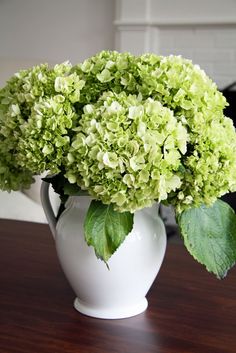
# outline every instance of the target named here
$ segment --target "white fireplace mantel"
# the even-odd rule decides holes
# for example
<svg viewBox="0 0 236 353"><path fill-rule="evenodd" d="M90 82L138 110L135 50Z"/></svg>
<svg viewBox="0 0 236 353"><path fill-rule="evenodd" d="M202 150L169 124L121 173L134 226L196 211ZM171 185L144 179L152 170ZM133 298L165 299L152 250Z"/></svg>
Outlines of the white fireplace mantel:
<svg viewBox="0 0 236 353"><path fill-rule="evenodd" d="M236 24L236 0L197 0L199 1L191 0L116 0L116 16L114 24L117 26L129 25L127 26L146 26L193 25L229 25Z"/></svg>
<svg viewBox="0 0 236 353"><path fill-rule="evenodd" d="M115 48L119 51L129 51L134 54L138 54L149 51L157 52L159 48L159 43L160 29L178 27L176 28L187 27L191 28L198 27L229 27L236 27L236 0L230 0L175 0L116 0L116 8L114 24L116 29Z"/></svg>

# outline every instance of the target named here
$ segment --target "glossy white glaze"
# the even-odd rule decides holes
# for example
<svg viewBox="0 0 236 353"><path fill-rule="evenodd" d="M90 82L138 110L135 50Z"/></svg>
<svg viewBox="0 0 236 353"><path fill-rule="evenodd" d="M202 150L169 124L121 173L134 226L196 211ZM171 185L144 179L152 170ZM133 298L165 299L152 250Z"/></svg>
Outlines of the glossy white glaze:
<svg viewBox="0 0 236 353"><path fill-rule="evenodd" d="M157 204L150 208L137 211L134 215L134 226L132 231L126 238L119 248L112 256L108 262L109 268L100 260L95 255L93 248L88 246L84 239L83 225L88 207L91 201L90 197L81 196L77 197L70 197L67 202L65 210L56 225L55 219L50 209L50 205L47 195L47 186L43 185L41 194L43 206L51 229L55 237L56 247L59 259L64 272L66 276L77 296L74 305L76 309L84 314L94 317L112 319L128 317L136 315L144 311L147 307L147 301L145 297L153 282L159 270L163 260L166 248L166 234L164 225L158 214Z"/></svg>

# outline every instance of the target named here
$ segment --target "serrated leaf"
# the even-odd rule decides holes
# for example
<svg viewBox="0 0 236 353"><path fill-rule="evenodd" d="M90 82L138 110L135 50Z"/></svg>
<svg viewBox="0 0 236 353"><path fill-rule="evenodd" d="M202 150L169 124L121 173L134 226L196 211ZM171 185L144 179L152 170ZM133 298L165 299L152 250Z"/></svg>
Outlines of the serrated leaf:
<svg viewBox="0 0 236 353"><path fill-rule="evenodd" d="M236 262L236 216L234 210L226 203L218 199L211 207L202 206L198 208L193 208L185 211L180 214L177 219L181 233L184 239L184 244L192 256L199 262L204 265L209 272L213 272L218 278L224 278L229 270Z"/></svg>
<svg viewBox="0 0 236 353"><path fill-rule="evenodd" d="M88 244L94 247L97 257L101 259L106 262L122 243L127 235L129 234L133 227L133 214L126 212L121 213L114 210L113 205L103 205L100 201L94 200L91 203L87 213L84 225L85 234L85 238Z"/></svg>

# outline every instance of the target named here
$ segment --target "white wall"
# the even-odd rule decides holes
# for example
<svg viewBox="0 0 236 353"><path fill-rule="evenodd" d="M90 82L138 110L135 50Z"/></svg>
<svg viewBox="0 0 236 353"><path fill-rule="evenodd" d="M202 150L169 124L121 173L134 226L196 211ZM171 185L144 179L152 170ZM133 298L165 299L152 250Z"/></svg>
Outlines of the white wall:
<svg viewBox="0 0 236 353"><path fill-rule="evenodd" d="M61 62L67 60L75 63L103 49L113 49L113 30L114 0L0 0L0 57L24 59L45 60L56 62Z"/></svg>
<svg viewBox="0 0 236 353"><path fill-rule="evenodd" d="M104 49L113 49L114 45L114 31L113 26L114 8L115 2L112 0L0 0L0 86L3 86L5 82L9 77L20 69L30 67L38 63L45 62L52 64L59 63L69 59L74 64ZM6 218L21 219L41 222L45 222L45 217L41 206L20 192L9 193L5 192L0 192L0 218ZM38 186L33 197L38 199Z"/></svg>

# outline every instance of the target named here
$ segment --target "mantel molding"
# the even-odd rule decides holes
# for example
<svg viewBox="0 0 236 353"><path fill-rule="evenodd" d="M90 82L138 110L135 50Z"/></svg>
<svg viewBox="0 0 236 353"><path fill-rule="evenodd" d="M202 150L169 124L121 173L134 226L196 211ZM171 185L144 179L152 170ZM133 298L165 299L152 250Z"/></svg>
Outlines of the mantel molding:
<svg viewBox="0 0 236 353"><path fill-rule="evenodd" d="M117 27L144 27L151 26L149 27L178 26L222 26L220 25L225 26L225 25L230 26L235 26L236 24L236 17L228 18L207 18L196 19L180 18L173 19L167 18L163 18L155 20L115 20L113 24Z"/></svg>
<svg viewBox="0 0 236 353"><path fill-rule="evenodd" d="M158 52L161 44L161 36L163 30L176 30L180 29L192 31L201 28L205 30L213 30L226 29L232 32L236 30L236 0L198 0L197 4L195 0L178 0L174 1L170 0L116 0L116 10L114 23L115 31L115 49L121 51L129 51L136 55L145 52Z"/></svg>
<svg viewBox="0 0 236 353"><path fill-rule="evenodd" d="M168 0L116 0L116 9L114 25L117 27L124 26L150 26L154 27L163 26L197 26L232 25L236 25L236 0L197 0L178 0L174 1Z"/></svg>

